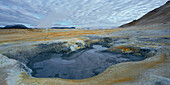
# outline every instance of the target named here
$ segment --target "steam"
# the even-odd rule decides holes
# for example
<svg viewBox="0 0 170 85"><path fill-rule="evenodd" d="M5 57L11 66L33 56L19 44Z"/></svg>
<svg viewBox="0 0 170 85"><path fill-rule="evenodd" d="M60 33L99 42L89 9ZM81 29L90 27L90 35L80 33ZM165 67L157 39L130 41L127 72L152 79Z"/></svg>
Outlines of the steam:
<svg viewBox="0 0 170 85"><path fill-rule="evenodd" d="M63 21L67 16L68 15L63 13L65 12L61 11L58 10L57 12L56 9L52 9L54 10L48 13L50 14L47 14L47 16L41 19L40 20L37 25L36 28L46 28L47 29L52 27L55 23L59 22L63 22Z"/></svg>
<svg viewBox="0 0 170 85"><path fill-rule="evenodd" d="M39 21L37 26L35 27L38 28L50 28L55 20L57 20L54 18L58 18L56 16L56 12L54 11L52 12L51 12L44 18L43 18Z"/></svg>

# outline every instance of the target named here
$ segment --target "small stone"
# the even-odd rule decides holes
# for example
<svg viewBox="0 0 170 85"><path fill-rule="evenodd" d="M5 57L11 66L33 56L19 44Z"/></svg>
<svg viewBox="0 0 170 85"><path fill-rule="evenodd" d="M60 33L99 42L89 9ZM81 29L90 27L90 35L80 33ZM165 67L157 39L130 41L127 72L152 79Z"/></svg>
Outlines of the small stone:
<svg viewBox="0 0 170 85"><path fill-rule="evenodd" d="M103 38L104 42L111 43L112 42L112 38L106 37Z"/></svg>

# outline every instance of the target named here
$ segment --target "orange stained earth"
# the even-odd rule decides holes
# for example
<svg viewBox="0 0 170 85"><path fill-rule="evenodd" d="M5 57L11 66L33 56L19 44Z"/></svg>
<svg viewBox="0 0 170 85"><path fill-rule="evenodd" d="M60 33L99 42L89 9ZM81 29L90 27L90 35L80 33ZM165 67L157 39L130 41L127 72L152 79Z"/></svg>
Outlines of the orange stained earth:
<svg viewBox="0 0 170 85"><path fill-rule="evenodd" d="M68 38L77 37L93 34L99 35L104 34L106 34L114 32L121 30L121 28L117 29L113 29L97 30L86 30L74 29L70 30L64 29L65 30L57 29L47 29L49 30L43 29L0 29L0 43L6 43L18 41L24 41L22 42L27 41L25 42L30 41L45 41L59 39L64 39Z"/></svg>

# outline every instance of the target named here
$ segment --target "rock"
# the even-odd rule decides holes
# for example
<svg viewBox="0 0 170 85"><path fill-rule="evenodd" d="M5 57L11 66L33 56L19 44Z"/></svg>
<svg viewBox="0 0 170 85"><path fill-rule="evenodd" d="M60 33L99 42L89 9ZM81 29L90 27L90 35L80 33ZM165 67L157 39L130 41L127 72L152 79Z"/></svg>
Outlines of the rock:
<svg viewBox="0 0 170 85"><path fill-rule="evenodd" d="M75 45L71 45L70 47L71 51L75 51L76 49L75 48L76 46Z"/></svg>
<svg viewBox="0 0 170 85"><path fill-rule="evenodd" d="M63 47L62 50L63 53L66 53L70 51L72 49L68 47Z"/></svg>
<svg viewBox="0 0 170 85"><path fill-rule="evenodd" d="M109 43L113 42L112 41L112 38L108 37L105 37L103 38L104 42Z"/></svg>
<svg viewBox="0 0 170 85"><path fill-rule="evenodd" d="M78 45L80 47L84 46L83 45L82 43L78 42L75 44Z"/></svg>
<svg viewBox="0 0 170 85"><path fill-rule="evenodd" d="M147 54L152 50L148 49L140 49L140 51L139 51L142 56L146 55Z"/></svg>
<svg viewBox="0 0 170 85"><path fill-rule="evenodd" d="M126 54L132 54L142 56L148 57L153 56L155 55L157 51L156 50L156 49L151 48L153 49L149 48L143 48L130 46L123 45L125 46L121 45L123 46L119 45L121 46L114 46L106 50L108 50L109 51L121 53Z"/></svg>
<svg viewBox="0 0 170 85"><path fill-rule="evenodd" d="M25 73L29 72L28 69L22 64L16 60L12 59L9 59L9 58L5 56L0 54L0 84L3 85L3 84L8 85L19 85L19 81L20 83L22 79L23 78L19 76L23 73ZM27 69L27 72L26 70Z"/></svg>

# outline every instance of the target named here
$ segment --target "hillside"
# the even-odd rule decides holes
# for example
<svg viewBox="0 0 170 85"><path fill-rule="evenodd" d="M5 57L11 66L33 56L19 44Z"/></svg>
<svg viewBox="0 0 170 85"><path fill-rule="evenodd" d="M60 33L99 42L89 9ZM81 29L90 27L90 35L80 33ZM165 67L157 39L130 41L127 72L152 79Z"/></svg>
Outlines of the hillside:
<svg viewBox="0 0 170 85"><path fill-rule="evenodd" d="M145 27L150 27L148 28L157 27L163 27L161 26L166 27L170 27L170 1L167 2L167 3L162 6L151 11L142 17L137 20L135 20L129 23L125 24L119 27L121 28L132 27L132 26Z"/></svg>

